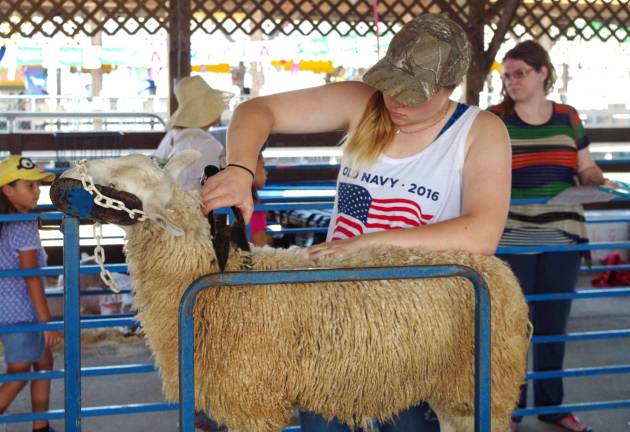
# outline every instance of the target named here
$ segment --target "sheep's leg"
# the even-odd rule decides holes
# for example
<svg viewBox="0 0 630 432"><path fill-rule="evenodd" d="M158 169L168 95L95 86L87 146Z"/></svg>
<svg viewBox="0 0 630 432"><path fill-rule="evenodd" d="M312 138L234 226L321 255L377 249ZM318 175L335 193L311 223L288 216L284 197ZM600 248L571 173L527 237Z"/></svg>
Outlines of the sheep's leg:
<svg viewBox="0 0 630 432"><path fill-rule="evenodd" d="M466 416L462 416L452 415L449 411L432 406L432 408L435 412L440 423L440 432L474 432L474 415ZM500 420L494 417L491 421L491 432L510 432L509 416Z"/></svg>
<svg viewBox="0 0 630 432"><path fill-rule="evenodd" d="M511 431L509 418L511 418L511 414L507 419L502 420L498 420L494 418L493 418L492 422L492 426L491 430L494 432L494 431L501 432L509 432Z"/></svg>
<svg viewBox="0 0 630 432"><path fill-rule="evenodd" d="M440 423L440 432L474 432L474 417L468 417L470 416L462 417L463 416L455 417L447 417L443 419L438 416ZM496 429L492 428L493 432Z"/></svg>
<svg viewBox="0 0 630 432"><path fill-rule="evenodd" d="M212 412L217 420L227 426L230 431L239 432L277 432L289 423L291 414L291 405L284 393L267 380L261 378L261 374L241 368L236 371L239 375L238 379L217 380L214 390L216 394L212 408Z"/></svg>
<svg viewBox="0 0 630 432"><path fill-rule="evenodd" d="M440 432L474 432L474 426L472 429L459 427L461 426L461 422L454 420L450 418L446 418L444 419L440 419Z"/></svg>
<svg viewBox="0 0 630 432"><path fill-rule="evenodd" d="M230 431L241 432L276 432L289 424L291 412L290 409L281 406L278 401L266 398L259 398L254 402L252 398L243 398L253 402L249 407L239 403L223 406L221 412L217 412L217 419L226 425Z"/></svg>
<svg viewBox="0 0 630 432"><path fill-rule="evenodd" d="M276 432L282 429L289 424L289 417L282 419L277 418L273 419L258 417L248 416L248 413L237 413L238 418L233 417L225 420L222 422L227 426L230 431L239 432Z"/></svg>
<svg viewBox="0 0 630 432"><path fill-rule="evenodd" d="M440 432L474 432L474 416L450 416L443 413L438 413L436 410L436 413L440 422ZM500 421L493 419L491 423L491 432L510 432L509 422L505 421Z"/></svg>
<svg viewBox="0 0 630 432"><path fill-rule="evenodd" d="M440 432L474 432L474 416L468 416L454 415L448 410L432 404L431 407L437 416L440 424ZM495 431L494 426L491 430Z"/></svg>

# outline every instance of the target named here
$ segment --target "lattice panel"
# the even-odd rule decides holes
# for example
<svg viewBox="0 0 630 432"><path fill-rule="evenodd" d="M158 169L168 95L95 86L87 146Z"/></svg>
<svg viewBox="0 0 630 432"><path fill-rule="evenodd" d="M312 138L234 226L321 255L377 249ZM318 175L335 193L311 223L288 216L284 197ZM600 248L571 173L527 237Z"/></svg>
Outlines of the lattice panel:
<svg viewBox="0 0 630 432"><path fill-rule="evenodd" d="M605 41L609 40L630 41L630 2L626 0L570 0L531 0L520 2L516 12L515 20L518 24L513 27L512 32L518 39L528 35L534 38L549 38L554 41L564 36L570 40L576 39Z"/></svg>
<svg viewBox="0 0 630 432"><path fill-rule="evenodd" d="M112 0L0 0L0 37L7 37L16 34L28 37L38 34L49 36L60 33L70 36L82 34L89 35L95 35L100 31L110 34L121 32L133 34L143 30L151 34L156 33L159 29L167 26L168 12L167 8L168 0L144 0L140 1Z"/></svg>
<svg viewBox="0 0 630 432"><path fill-rule="evenodd" d="M191 30L209 33L221 32L230 35L238 32L269 35L298 33L305 35L316 33L327 35L331 33L365 35L374 31L372 0L190 0L192 4ZM169 0L0 0L0 38L18 34L28 37L38 34L49 36L60 33L70 36L81 34L93 35L101 31L108 34L123 33L134 34L142 30L152 34L163 28L168 29ZM546 37L557 39L561 37L604 40L615 39L621 41L630 40L630 0L524 0L519 2L512 32L516 37L530 36L535 38ZM379 0L379 32L385 33L397 30L403 23L423 12L446 13L471 30L481 23L470 23L468 6L473 0ZM501 9L496 7L503 0L487 0L485 24L496 26Z"/></svg>
<svg viewBox="0 0 630 432"><path fill-rule="evenodd" d="M374 16L372 0L193 0L193 23L192 30L213 33L219 31L229 34L240 32L247 34L261 33L266 35L281 34L287 35L297 33L305 35L317 33L325 36L334 31L344 36L353 33L362 36L374 32ZM400 25L423 12L448 13L459 18L462 22L466 22L465 1L423 0L380 0L379 5L379 32L384 33L397 29Z"/></svg>

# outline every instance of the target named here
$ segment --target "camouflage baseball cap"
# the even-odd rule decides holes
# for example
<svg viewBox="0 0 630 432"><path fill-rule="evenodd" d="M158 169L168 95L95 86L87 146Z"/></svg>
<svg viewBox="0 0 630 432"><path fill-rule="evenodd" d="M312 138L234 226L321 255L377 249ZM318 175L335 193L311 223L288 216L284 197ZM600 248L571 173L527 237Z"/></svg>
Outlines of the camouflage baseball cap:
<svg viewBox="0 0 630 432"><path fill-rule="evenodd" d="M444 87L459 84L466 72L470 62L470 44L464 31L461 27L449 19L439 15L423 14L405 24L392 40L384 57L367 71L363 78L364 82L390 96L405 105L415 105L427 100Z"/></svg>

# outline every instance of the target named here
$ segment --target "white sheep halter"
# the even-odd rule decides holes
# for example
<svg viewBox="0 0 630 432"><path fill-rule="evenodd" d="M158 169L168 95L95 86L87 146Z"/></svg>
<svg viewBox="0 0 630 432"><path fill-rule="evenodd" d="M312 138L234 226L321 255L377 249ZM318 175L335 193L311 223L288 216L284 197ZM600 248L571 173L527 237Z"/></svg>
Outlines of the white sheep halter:
<svg viewBox="0 0 630 432"><path fill-rule="evenodd" d="M93 180L87 170L87 160L83 159L76 162L78 173L84 189L92 195L94 203L100 207L113 209L126 212L130 219L135 219L143 222L146 218L144 212L141 210L127 208L123 202L103 195L96 187ZM93 233L96 243L94 251L95 260L100 269L100 277L110 290L116 293L120 292L116 282L109 271L105 267L105 251L101 244L102 234L102 224L96 221L93 226Z"/></svg>
<svg viewBox="0 0 630 432"><path fill-rule="evenodd" d="M145 221L145 214L142 210L134 209L130 209L125 206L124 202L105 196L96 188L92 178L88 173L87 168L87 160L83 159L76 162L76 164L82 184L83 188L91 194L95 204L101 207L113 209L126 212L131 220Z"/></svg>

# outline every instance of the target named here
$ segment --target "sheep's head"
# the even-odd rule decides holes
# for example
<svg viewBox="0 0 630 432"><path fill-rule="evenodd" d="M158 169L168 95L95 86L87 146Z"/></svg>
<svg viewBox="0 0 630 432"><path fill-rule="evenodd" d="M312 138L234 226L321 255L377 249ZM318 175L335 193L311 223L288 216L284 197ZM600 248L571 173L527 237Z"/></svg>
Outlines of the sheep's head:
<svg viewBox="0 0 630 432"><path fill-rule="evenodd" d="M180 190L176 180L179 174L200 156L196 150L187 150L177 154L162 168L152 159L139 153L113 159L99 159L86 162L83 169L103 195L122 201L128 209L143 209L145 218L152 220L174 235L182 235L183 231L167 210L174 192ZM52 201L58 209L65 211L72 210L73 194L85 193L81 183L82 169L75 167L63 173L61 177L53 183L50 193ZM123 225L130 225L138 222L123 211L89 205L88 214L80 214L80 216L88 216L98 221Z"/></svg>

